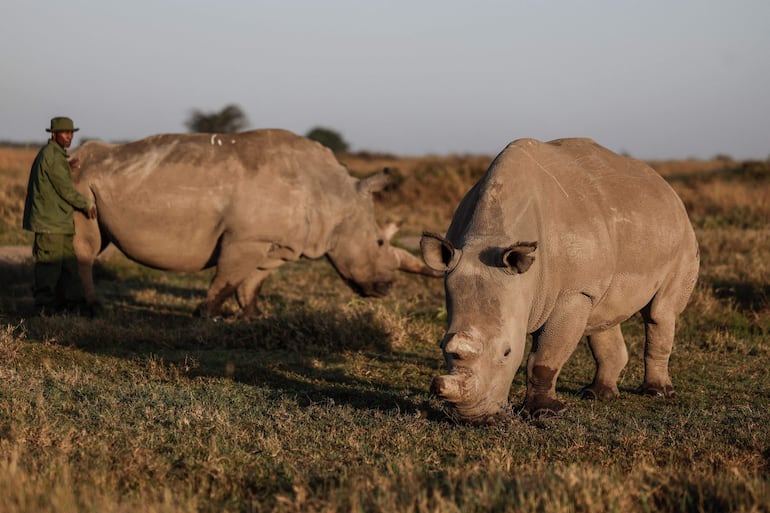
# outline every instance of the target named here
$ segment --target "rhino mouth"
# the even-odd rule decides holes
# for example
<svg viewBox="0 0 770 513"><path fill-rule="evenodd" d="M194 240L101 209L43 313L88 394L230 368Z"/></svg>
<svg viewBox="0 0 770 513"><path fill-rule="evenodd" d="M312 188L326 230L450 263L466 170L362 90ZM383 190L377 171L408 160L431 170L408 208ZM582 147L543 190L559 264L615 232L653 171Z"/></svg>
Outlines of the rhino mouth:
<svg viewBox="0 0 770 513"><path fill-rule="evenodd" d="M503 404L493 405L484 401L480 401L473 405L469 405L452 403L447 401L444 412L453 422L480 426L485 425L496 425L510 418L513 410L509 404Z"/></svg>
<svg viewBox="0 0 770 513"><path fill-rule="evenodd" d="M507 402L497 403L482 395L480 396L471 392L475 384L473 376L462 374L450 374L437 377L433 379L430 389L433 394L446 401L447 405L445 412L453 421L477 425L490 425L498 423L508 417L509 408Z"/></svg>

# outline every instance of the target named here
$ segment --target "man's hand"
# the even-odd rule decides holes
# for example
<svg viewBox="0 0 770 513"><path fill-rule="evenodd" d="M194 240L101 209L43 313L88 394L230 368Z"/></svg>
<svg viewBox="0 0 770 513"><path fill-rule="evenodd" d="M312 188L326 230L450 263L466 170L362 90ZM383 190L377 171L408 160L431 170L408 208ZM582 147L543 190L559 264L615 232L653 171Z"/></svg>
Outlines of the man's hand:
<svg viewBox="0 0 770 513"><path fill-rule="evenodd" d="M81 168L80 162L78 158L72 158L69 162L70 167L72 171L77 171Z"/></svg>
<svg viewBox="0 0 770 513"><path fill-rule="evenodd" d="M97 205L93 204L88 208L87 215L89 219L96 219L97 215L97 211L96 206Z"/></svg>

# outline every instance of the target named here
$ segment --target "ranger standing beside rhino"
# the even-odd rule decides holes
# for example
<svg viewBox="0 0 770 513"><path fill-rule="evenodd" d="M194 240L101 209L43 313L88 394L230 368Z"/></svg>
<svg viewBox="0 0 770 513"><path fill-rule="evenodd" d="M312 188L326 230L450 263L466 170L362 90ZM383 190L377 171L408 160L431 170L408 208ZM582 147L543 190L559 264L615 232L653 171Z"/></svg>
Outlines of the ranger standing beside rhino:
<svg viewBox="0 0 770 513"><path fill-rule="evenodd" d="M509 144L458 206L446 237L426 232L420 242L425 262L432 268L445 273L448 327L441 345L450 374L434 378L432 391L452 404L457 418L474 423L491 422L504 411L514 375L522 361L527 333L534 339L528 362L524 410L535 416L561 411L566 406L556 395L556 382L562 368L585 334L596 362L594 382L583 390L583 397L607 399L619 396L617 381L629 358L619 323L640 311L646 329L643 393L670 398L675 393L668 370L678 315L683 311L695 285L699 268L699 248L684 206L672 188L646 164L613 153L588 139L564 139L544 143L526 138Z"/></svg>
<svg viewBox="0 0 770 513"><path fill-rule="evenodd" d="M78 131L70 117L54 117L50 122L51 139L38 153L30 171L23 216L23 229L35 232L33 252L35 262L33 291L35 307L40 313L54 313L60 311L75 311L80 308L83 296L78 277L78 268L73 247L74 227L73 213L77 208L92 218L96 217L96 206L73 187L71 166L76 167L76 161L68 159L67 150L71 144L74 132Z"/></svg>
<svg viewBox="0 0 770 513"><path fill-rule="evenodd" d="M351 176L329 150L318 143L283 130L257 130L235 134L165 134L122 145L88 142L73 153L83 164L75 186L99 208L99 221L76 216L75 248L88 302L96 302L91 266L99 252L111 241L132 260L156 268L175 271L195 271L216 266L216 272L199 313L217 316L223 302L234 293L245 317L258 315L258 293L264 280L284 262L326 256L340 275L356 292L370 297L387 294L398 270L435 275L419 258L389 244L393 229L380 229L375 220L372 193L386 185L386 175L380 174L361 180Z"/></svg>

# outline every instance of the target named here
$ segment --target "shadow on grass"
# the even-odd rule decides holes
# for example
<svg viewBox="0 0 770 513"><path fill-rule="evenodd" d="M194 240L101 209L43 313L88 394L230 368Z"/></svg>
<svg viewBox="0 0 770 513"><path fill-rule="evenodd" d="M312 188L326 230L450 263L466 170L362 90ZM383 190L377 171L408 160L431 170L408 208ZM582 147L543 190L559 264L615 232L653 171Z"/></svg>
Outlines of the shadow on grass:
<svg viewBox="0 0 770 513"><path fill-rule="evenodd" d="M203 378L228 379L265 390L269 397L279 400L290 398L302 407L320 403L329 403L367 410L426 412L421 404L424 398L414 398L427 392L429 381L404 384L404 380L381 377L374 379L358 377L367 374L351 369L351 358L363 362L354 365L376 365L383 376L399 374L404 366L430 368L436 361L411 352L394 352L387 327L373 312L365 308L346 312L329 307L320 312L303 305L295 303L282 307L279 313L251 321L221 321L191 318L191 314L134 304L109 309L104 316L90 319L73 316L29 317L18 315L17 321L23 320L27 339L69 346L94 354L140 361L158 358L184 382L188 379Z"/></svg>
<svg viewBox="0 0 770 513"><path fill-rule="evenodd" d="M93 268L94 280L99 296L110 304L120 304L119 308L152 316L157 310L157 304L136 298L136 291L151 290L154 295L166 295L179 298L181 303L187 300L203 300L206 293L196 286L182 287L134 276L123 278L110 265L104 265L97 261ZM30 259L19 262L0 262L0 317L11 318L26 318L34 315L32 292L33 278L33 263ZM168 315L190 316L190 310L182 306L164 307L161 313L164 319Z"/></svg>
<svg viewBox="0 0 770 513"><path fill-rule="evenodd" d="M26 261L18 263L0 262L0 295L1 305L6 305L12 302L21 300L27 295L31 301L33 268L31 262ZM0 311L5 311L9 307L3 308Z"/></svg>
<svg viewBox="0 0 770 513"><path fill-rule="evenodd" d="M29 340L51 340L92 353L133 360L160 358L164 366L175 369L182 377L181 383L197 378L226 379L264 390L275 401L290 399L302 408L321 403L375 411L398 411L413 414L418 413L436 421L450 421L436 401L426 398L431 378L422 374L411 381L403 377L403 368L431 369L436 367L436 355L430 357L414 352L394 349L387 325L367 308L342 311L331 304L320 311L311 309L301 301L286 302L285 298L267 297L275 306L269 316L251 321L220 321L193 318L185 307L165 306L127 299L133 289L152 289L157 293L191 296L199 294L195 288L182 288L132 277L121 281L114 292L124 303L109 309L105 316L94 319L66 318L33 318L26 321ZM559 393L575 397L587 383L560 383ZM634 394L639 392L630 388L623 392Z"/></svg>

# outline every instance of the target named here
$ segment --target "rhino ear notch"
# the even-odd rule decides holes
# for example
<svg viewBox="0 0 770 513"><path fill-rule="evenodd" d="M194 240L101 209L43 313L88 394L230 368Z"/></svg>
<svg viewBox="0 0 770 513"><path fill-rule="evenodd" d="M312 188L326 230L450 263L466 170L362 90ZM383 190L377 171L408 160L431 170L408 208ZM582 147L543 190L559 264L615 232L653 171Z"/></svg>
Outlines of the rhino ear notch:
<svg viewBox="0 0 770 513"><path fill-rule="evenodd" d="M457 264L462 254L462 250L454 248L451 242L440 235L425 231L420 239L420 246L423 259L428 267L436 271L445 272L450 272Z"/></svg>
<svg viewBox="0 0 770 513"><path fill-rule="evenodd" d="M535 260L534 252L537 248L537 241L533 242L519 242L505 249L502 254L501 263L509 274L521 274L527 271Z"/></svg>

